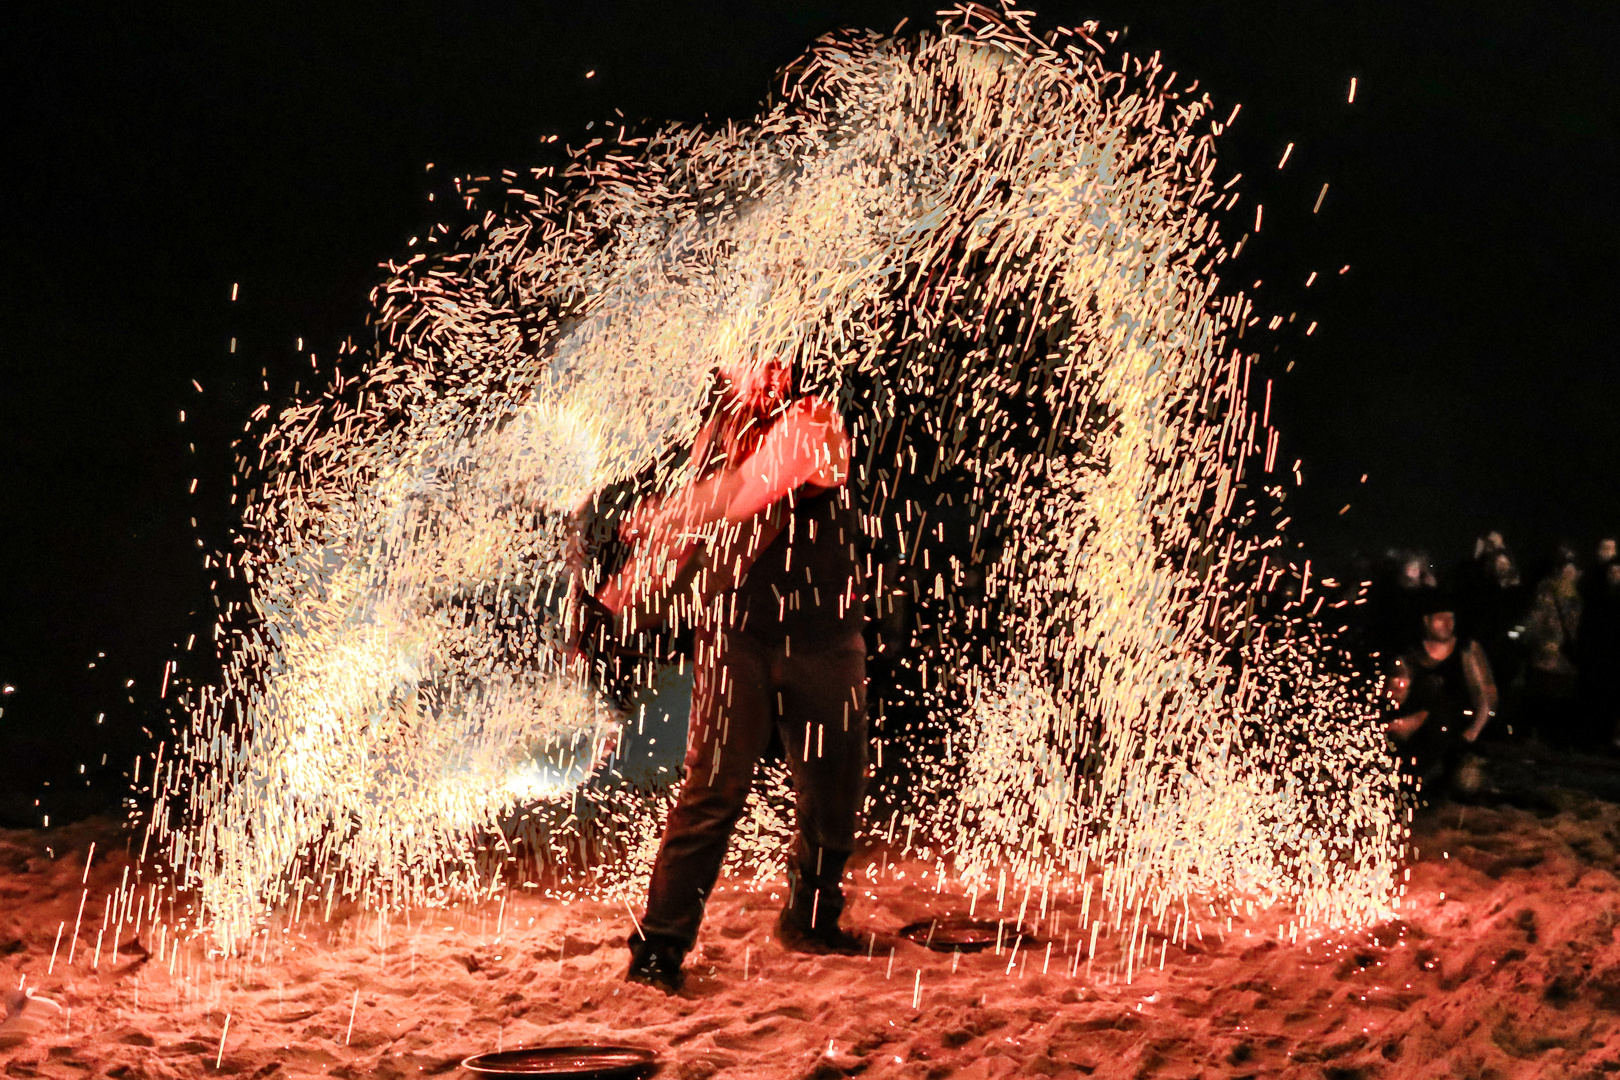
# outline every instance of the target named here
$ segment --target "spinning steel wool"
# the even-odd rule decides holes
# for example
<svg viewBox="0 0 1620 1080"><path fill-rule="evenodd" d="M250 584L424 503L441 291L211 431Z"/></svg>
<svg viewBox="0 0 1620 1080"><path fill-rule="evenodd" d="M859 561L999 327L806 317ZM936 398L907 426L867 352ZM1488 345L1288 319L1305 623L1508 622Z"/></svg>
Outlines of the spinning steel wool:
<svg viewBox="0 0 1620 1080"><path fill-rule="evenodd" d="M1054 889L1084 894L1090 917L1145 956L1149 919L1174 938L1195 934L1217 900L1291 904L1301 926L1356 924L1386 910L1398 892L1396 785L1370 710L1298 621L1264 623L1253 600L1287 556L1254 521L1275 441L1248 404L1250 301L1220 288L1219 186L1210 100L1088 27L1036 39L1022 21L965 7L920 36L826 38L781 77L777 98L754 122L592 142L553 188L499 179L509 205L398 268L377 297L380 344L360 375L282 413L262 441L262 477L233 566L252 584L251 618L226 623L227 679L193 701L193 728L155 772L154 840L182 888L195 888L216 942L241 943L272 905L427 904L500 888L507 845L522 839L547 889L628 895L643 885L667 792L614 781L670 677L649 627L633 627L616 676L629 712L600 691L607 667L569 652L567 627L604 578L604 537L641 499L683 484L712 368L726 357L792 363L804 388L838 404L854 445L848 480L867 534L869 598L906 695L885 714L871 829L936 866L940 880L1019 899L1035 918ZM780 871L781 799L760 798L732 853L733 869L769 879ZM668 599L657 641L667 642L698 616L702 589ZM470 210L490 184L461 183ZM723 552L723 529L699 538Z"/></svg>

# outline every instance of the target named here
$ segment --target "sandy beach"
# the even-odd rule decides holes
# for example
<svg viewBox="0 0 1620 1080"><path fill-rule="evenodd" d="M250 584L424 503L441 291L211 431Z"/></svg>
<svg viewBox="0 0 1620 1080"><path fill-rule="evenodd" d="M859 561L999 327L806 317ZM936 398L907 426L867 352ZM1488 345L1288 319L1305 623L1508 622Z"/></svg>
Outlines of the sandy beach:
<svg viewBox="0 0 1620 1080"><path fill-rule="evenodd" d="M1089 1076L1115 1077L1594 1077L1620 1071L1619 806L1576 793L1553 791L1536 808L1443 806L1417 819L1409 891L1399 918L1361 932L1316 941L1278 941L1275 912L1206 928L1203 942L1148 950L1164 957L1126 982L1117 969L1118 942L1100 941L1094 958L1072 931L1079 913L1059 907L1038 937L974 955L941 954L892 936L901 926L936 915L965 913L967 901L920 878L921 865L873 882L857 876L849 921L872 941L871 958L794 955L772 939L780 895L728 887L714 900L681 996L621 982L630 914L622 905L551 901L520 893L473 909L419 912L386 924L364 913L337 911L330 922L264 934L251 956L209 962L195 943L173 948L96 946L104 896L123 879L127 835L107 821L0 834L0 966L9 992L23 985L63 1006L47 1026L0 1051L6 1077L455 1076L470 1053L549 1043L626 1043L665 1054L664 1076L680 1078ZM89 844L99 845L83 884ZM993 895L977 908L995 918Z"/></svg>

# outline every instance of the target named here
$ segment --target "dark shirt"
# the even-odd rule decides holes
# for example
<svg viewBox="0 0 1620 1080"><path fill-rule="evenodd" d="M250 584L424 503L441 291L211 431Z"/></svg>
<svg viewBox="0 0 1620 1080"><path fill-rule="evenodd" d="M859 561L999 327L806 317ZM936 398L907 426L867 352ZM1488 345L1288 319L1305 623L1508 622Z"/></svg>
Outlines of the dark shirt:
<svg viewBox="0 0 1620 1080"><path fill-rule="evenodd" d="M846 485L806 497L790 496L792 507L782 531L749 568L736 590L736 613L730 624L761 642L809 651L843 643L860 634L865 617L858 561L859 518Z"/></svg>
<svg viewBox="0 0 1620 1080"><path fill-rule="evenodd" d="M1449 656L1439 661L1433 660L1421 643L1409 649L1401 656L1410 672L1411 682L1400 712L1408 714L1425 709L1429 714L1423 728L1431 738L1450 730L1452 734L1461 734L1463 712L1473 705L1463 660L1470 643L1459 639Z"/></svg>

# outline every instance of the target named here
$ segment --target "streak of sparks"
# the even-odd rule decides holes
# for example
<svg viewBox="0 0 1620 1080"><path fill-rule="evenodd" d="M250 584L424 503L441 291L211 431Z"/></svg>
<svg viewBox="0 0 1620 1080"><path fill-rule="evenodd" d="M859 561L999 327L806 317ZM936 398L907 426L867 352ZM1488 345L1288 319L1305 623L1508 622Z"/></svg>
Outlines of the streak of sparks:
<svg viewBox="0 0 1620 1080"><path fill-rule="evenodd" d="M241 545L211 566L249 583L251 606L227 610L215 632L227 669L221 685L185 692L193 723L147 776L169 910L156 937L161 962L169 923L240 950L278 909L294 920L354 899L381 911L491 896L519 880L557 895L633 896L643 890L670 790L611 784L619 740L641 721L610 704L563 648L574 580L593 590L602 572L578 551L577 508L622 514L605 492L675 488L715 357L792 357L811 386L843 409L856 445L850 482L872 545L898 554L868 562L874 619L902 604L919 613L918 648L900 652L902 702L878 721L880 778L868 816L879 859L910 856L951 886L1043 920L1059 892L1084 899L1088 972L1100 929L1126 942L1126 975L1152 961L1150 923L1162 942L1191 940L1227 906L1292 905L1295 928L1353 925L1383 915L1400 895L1396 787L1369 704L1299 617L1306 589L1268 621L1287 560L1281 535L1261 529L1251 457L1273 466L1277 432L1249 407L1253 301L1221 290L1220 205L1210 98L1172 89L1157 59L1110 52L1092 24L1037 39L1021 17L966 5L915 36L835 35L786 72L776 102L751 123L593 139L563 176L456 181L465 210L504 199L458 236L436 228L375 294L380 341L362 368L281 412L242 466L262 479L245 503ZM769 772L733 842L728 871L760 883L779 877L792 797L783 768ZM160 920L160 882L130 883L119 897L114 929ZM177 919L172 896L192 889L201 908ZM664 676L647 663L632 673L642 691ZM689 625L698 612L683 600L669 618Z"/></svg>

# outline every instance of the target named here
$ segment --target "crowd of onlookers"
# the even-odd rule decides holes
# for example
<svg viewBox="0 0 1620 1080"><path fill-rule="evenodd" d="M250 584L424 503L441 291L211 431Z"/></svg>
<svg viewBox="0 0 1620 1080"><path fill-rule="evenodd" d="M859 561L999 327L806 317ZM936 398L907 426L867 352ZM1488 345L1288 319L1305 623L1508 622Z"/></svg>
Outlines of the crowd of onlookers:
<svg viewBox="0 0 1620 1080"><path fill-rule="evenodd" d="M1388 665L1422 643L1434 610L1448 607L1455 615L1455 634L1460 643L1478 642L1495 686L1495 714L1486 730L1488 737L1527 736L1564 748L1620 752L1620 566L1614 537L1601 540L1587 556L1565 545L1541 562L1524 565L1498 532L1490 532L1477 540L1471 556L1442 569L1422 552L1392 551L1378 564L1367 568L1371 585L1352 632L1361 650Z"/></svg>

